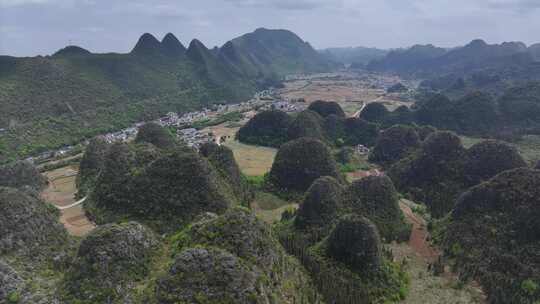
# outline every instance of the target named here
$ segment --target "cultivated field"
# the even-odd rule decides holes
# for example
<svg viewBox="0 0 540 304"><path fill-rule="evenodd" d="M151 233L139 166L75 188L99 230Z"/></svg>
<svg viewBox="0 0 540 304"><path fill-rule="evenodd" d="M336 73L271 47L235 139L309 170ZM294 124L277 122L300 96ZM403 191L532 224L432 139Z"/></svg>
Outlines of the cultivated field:
<svg viewBox="0 0 540 304"><path fill-rule="evenodd" d="M249 145L243 144L237 141L231 141L233 140L224 142L224 145L230 148L233 152L236 160L243 173L248 176L262 176L268 172L269 172L276 154L277 150L273 148Z"/></svg>
<svg viewBox="0 0 540 304"><path fill-rule="evenodd" d="M339 103L347 114L351 115L360 109L364 103L378 102L384 104L389 110L393 110L402 105L411 106L410 102L403 101L400 97L394 94L387 94L380 82L391 83L397 83L400 79L390 77L378 79L376 78L359 78L331 79L322 78L318 79L290 81L285 83L285 88L279 91L282 98L289 100L297 100L302 98L308 103L318 100L335 101Z"/></svg>
<svg viewBox="0 0 540 304"><path fill-rule="evenodd" d="M75 195L77 191L75 183L78 167L76 166L68 166L43 173L49 180L49 186L43 191L42 196L45 201L59 207L70 205L76 202ZM78 236L83 236L95 228L95 225L89 221L84 212L81 205L80 205L61 211L60 221L71 235Z"/></svg>

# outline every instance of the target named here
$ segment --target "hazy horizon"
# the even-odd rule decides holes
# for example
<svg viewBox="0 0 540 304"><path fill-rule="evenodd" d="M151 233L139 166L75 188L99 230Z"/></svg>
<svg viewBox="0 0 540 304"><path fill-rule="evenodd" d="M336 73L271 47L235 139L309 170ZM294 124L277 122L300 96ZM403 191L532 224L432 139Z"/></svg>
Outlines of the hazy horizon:
<svg viewBox="0 0 540 304"><path fill-rule="evenodd" d="M398 0L370 1L338 0L298 0L293 2L285 0L202 0L178 4L168 0L151 1L94 0L0 0L0 54L16 56L48 55L67 45L77 45L96 53L114 52L128 53L141 35L147 31L160 39L168 32L172 32L187 46L192 39L197 38L210 48L221 45L230 39L252 31L260 27L291 30L318 49L334 47L375 47L385 49L407 47L416 44L432 44L443 47L453 47L463 45L474 39L482 39L489 43L500 43L504 41L521 41L529 45L540 41L530 29L540 27L540 2L529 0L460 0L450 3L440 0L433 1L415 0L404 3Z"/></svg>

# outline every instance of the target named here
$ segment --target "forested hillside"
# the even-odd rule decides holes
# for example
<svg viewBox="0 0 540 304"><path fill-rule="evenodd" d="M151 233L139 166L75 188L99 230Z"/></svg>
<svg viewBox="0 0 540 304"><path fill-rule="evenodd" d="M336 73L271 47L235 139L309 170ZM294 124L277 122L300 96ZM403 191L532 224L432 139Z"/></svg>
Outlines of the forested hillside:
<svg viewBox="0 0 540 304"><path fill-rule="evenodd" d="M76 46L69 46L51 56L26 58L0 56L0 162L17 157L21 157L80 141L96 134L125 127L133 122L153 118L169 111L181 112L212 104L238 101L247 99L258 90L276 82L285 74L328 70L332 65L296 35L288 31L259 29L253 33L235 39L220 48L211 51L198 40L192 41L187 50L173 34L167 34L161 42L150 34L143 34L130 54L95 54Z"/></svg>

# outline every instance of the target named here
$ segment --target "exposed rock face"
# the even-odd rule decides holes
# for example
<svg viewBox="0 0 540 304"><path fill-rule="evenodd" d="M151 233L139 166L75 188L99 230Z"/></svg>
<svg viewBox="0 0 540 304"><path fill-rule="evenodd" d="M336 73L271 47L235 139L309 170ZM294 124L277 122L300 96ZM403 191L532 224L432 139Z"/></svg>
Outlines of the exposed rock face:
<svg viewBox="0 0 540 304"><path fill-rule="evenodd" d="M0 167L0 186L5 187L19 188L28 187L36 191L40 191L44 189L47 184L47 180L37 169L32 163L25 161L20 161Z"/></svg>
<svg viewBox="0 0 540 304"><path fill-rule="evenodd" d="M369 160L375 162L388 165L402 158L412 151L420 147L420 139L415 129L409 126L397 125L381 132L377 139L376 144L369 157Z"/></svg>
<svg viewBox="0 0 540 304"><path fill-rule="evenodd" d="M159 148L164 149L170 149L175 147L176 143L173 137L166 129L155 123L148 123L140 127L135 141L140 143L141 142L145 142L150 143Z"/></svg>
<svg viewBox="0 0 540 304"><path fill-rule="evenodd" d="M473 145L467 152L467 162L465 166L465 173L467 176L470 185L475 185L496 175L504 171L521 167L526 167L527 164L518 152L516 148L502 142L489 140Z"/></svg>
<svg viewBox="0 0 540 304"><path fill-rule="evenodd" d="M110 146L103 137L95 137L90 141L80 162L78 175L76 181L77 188L80 195L84 195L94 186L98 176L104 168L105 157Z"/></svg>
<svg viewBox="0 0 540 304"><path fill-rule="evenodd" d="M166 275L157 282L156 293L159 303L167 304L182 303L221 303L237 303L242 304L265 303L256 291L258 287L256 274L249 269L238 257L222 249L198 248L196 249L187 249L177 255L173 264Z"/></svg>
<svg viewBox="0 0 540 304"><path fill-rule="evenodd" d="M297 191L306 191L316 179L323 176L330 176L339 179L341 178L335 162L328 147L320 141L312 138L302 138L287 143L282 146L278 152L270 173L270 180L276 186L282 189Z"/></svg>
<svg viewBox="0 0 540 304"><path fill-rule="evenodd" d="M338 103L330 101L323 101L319 100L312 103L310 105L307 109L313 111L325 118L330 115L336 115L339 117L345 117L345 114L341 107L340 107Z"/></svg>
<svg viewBox="0 0 540 304"><path fill-rule="evenodd" d="M344 189L342 185L333 177L322 177L314 181L314 182L307 191L298 211L295 220L295 226L301 229L314 230L326 230L325 228L329 227L335 219L341 205L342 194Z"/></svg>
<svg viewBox="0 0 540 304"><path fill-rule="evenodd" d="M10 303L6 301L11 296L15 294L19 294L19 292L23 286L24 282L17 272L6 263L0 259L0 303Z"/></svg>
<svg viewBox="0 0 540 304"><path fill-rule="evenodd" d="M67 234L64 228L58 221L59 212L53 208L48 208L46 204L34 193L18 190L11 188L0 188L0 254L17 254L35 259L49 255L53 249L58 251L67 241Z"/></svg>
<svg viewBox="0 0 540 304"><path fill-rule="evenodd" d="M527 168L519 168L501 173L490 180L470 189L459 197L448 224L444 241L446 253L456 258L458 268L463 276L477 278L488 293L490 303L533 303L540 298L540 289L534 288L540 281L540 261L537 256L540 245L540 171Z"/></svg>
<svg viewBox="0 0 540 304"><path fill-rule="evenodd" d="M331 233L327 241L327 254L336 260L344 263L348 265L354 270L360 272L368 272L377 270L382 263L382 249L380 238L376 226L366 218L355 215L347 215L340 219L337 225Z"/></svg>
<svg viewBox="0 0 540 304"><path fill-rule="evenodd" d="M132 283L143 278L148 274L150 259L159 242L153 232L138 223L130 222L123 224L113 224L100 226L91 232L81 243L74 264L68 272L65 279L65 288L68 294L68 300L77 300L85 303L92 302L112 301L116 304L119 299L130 298Z"/></svg>
<svg viewBox="0 0 540 304"><path fill-rule="evenodd" d="M289 115L282 111L272 110L258 113L242 127L240 129L238 133L238 140L245 143L254 144L265 146L278 147L287 141L287 131L292 120Z"/></svg>
<svg viewBox="0 0 540 304"><path fill-rule="evenodd" d="M354 182L345 190L343 206L351 213L366 217L376 224L382 236L386 241L397 240L407 240L410 233L410 228L405 222L398 203L398 194L391 180L385 176L370 176Z"/></svg>

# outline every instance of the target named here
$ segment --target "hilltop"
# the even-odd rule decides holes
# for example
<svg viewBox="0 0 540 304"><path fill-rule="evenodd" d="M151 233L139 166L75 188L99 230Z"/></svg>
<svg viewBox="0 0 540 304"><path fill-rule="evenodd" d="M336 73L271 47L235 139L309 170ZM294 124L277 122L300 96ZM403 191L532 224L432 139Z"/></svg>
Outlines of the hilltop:
<svg viewBox="0 0 540 304"><path fill-rule="evenodd" d="M42 56L21 58L0 56L0 143L0 162L41 152L77 142L98 134L127 127L133 122L152 119L169 111L180 112L196 109L213 104L247 100L257 91L277 82L285 74L327 71L333 67L332 63L319 54L307 43L290 31L259 29L254 32L234 39L219 48L211 50L198 40L193 40L187 50L177 37L169 33L160 41L149 33L143 34L129 54L95 54L76 46L69 46L57 52L52 56Z"/></svg>

